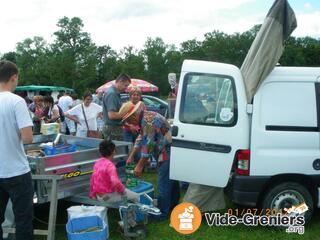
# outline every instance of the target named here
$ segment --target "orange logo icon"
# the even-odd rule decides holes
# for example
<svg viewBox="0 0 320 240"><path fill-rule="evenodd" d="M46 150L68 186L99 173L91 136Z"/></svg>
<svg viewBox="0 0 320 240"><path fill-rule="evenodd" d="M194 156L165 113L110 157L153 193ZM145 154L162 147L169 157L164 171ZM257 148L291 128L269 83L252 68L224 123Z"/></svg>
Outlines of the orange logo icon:
<svg viewBox="0 0 320 240"><path fill-rule="evenodd" d="M190 234L194 232L200 227L202 219L201 213L199 209L193 204L191 203L185 202L176 206L173 210L171 214L170 221L173 228L178 232L182 234Z"/></svg>

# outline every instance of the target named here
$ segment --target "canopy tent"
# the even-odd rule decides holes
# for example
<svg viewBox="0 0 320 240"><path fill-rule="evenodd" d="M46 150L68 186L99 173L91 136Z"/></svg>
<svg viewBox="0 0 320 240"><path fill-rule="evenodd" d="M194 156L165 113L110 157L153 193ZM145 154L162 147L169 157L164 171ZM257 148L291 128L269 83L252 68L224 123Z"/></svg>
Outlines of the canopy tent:
<svg viewBox="0 0 320 240"><path fill-rule="evenodd" d="M15 91L44 91L48 92L61 91L65 91L74 92L74 90L70 88L55 86L50 86L32 85L28 85L26 86L17 86Z"/></svg>
<svg viewBox="0 0 320 240"><path fill-rule="evenodd" d="M156 86L144 80L138 79L131 79L131 83L126 90L126 92L129 92L132 87L135 86L139 87L140 88L142 92L158 92L159 90L160 89ZM108 82L96 89L96 92L102 91L104 92L111 86L115 84L115 80L113 80Z"/></svg>

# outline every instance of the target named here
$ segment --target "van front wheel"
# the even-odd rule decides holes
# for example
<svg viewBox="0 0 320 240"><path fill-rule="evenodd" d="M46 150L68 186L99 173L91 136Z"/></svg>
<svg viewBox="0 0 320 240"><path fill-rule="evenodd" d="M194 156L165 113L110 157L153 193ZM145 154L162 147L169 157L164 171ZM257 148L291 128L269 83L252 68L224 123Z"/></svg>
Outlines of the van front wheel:
<svg viewBox="0 0 320 240"><path fill-rule="evenodd" d="M287 209L293 207L291 206L296 206L304 202L309 208L307 212L303 213L305 219L305 223L309 222L312 217L314 209L313 206L314 206L313 199L310 193L307 188L302 185L298 183L292 182L286 182L275 186L268 191L263 200L262 207L265 211L269 210L271 215L271 213L277 213L286 214L285 208Z"/></svg>

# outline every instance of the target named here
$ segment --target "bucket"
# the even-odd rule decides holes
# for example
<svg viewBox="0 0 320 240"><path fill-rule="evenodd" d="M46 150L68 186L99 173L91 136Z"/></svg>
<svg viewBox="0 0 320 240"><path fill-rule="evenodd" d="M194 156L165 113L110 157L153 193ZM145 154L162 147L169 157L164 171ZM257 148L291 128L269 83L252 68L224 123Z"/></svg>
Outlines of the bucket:
<svg viewBox="0 0 320 240"><path fill-rule="evenodd" d="M108 228L105 222L98 216L87 216L89 217L85 217L73 218L69 219L67 223L66 228L68 240L104 240L108 239Z"/></svg>

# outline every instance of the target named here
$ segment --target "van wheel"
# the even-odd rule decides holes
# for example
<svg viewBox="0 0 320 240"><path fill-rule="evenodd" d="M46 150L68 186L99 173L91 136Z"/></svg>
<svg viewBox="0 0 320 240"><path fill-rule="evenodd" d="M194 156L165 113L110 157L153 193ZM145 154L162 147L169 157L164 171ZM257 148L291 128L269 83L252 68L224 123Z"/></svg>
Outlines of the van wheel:
<svg viewBox="0 0 320 240"><path fill-rule="evenodd" d="M305 219L305 224L311 220L313 214L314 208L313 198L307 188L300 184L293 182L286 182L275 186L267 192L262 203L262 207L264 210L268 209L270 210L270 214L275 212L285 214L286 212L283 208L288 208L304 203L309 207L308 211L302 214Z"/></svg>

